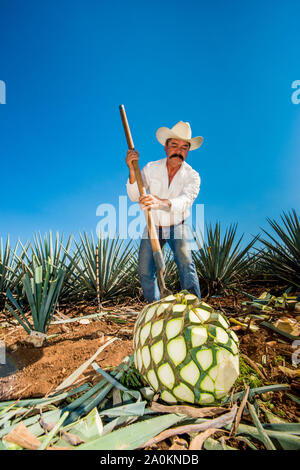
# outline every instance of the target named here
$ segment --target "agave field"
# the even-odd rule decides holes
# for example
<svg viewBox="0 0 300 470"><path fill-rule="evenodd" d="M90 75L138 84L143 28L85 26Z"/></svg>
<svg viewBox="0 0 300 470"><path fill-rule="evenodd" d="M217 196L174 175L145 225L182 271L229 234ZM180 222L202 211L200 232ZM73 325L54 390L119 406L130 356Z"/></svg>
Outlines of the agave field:
<svg viewBox="0 0 300 470"><path fill-rule="evenodd" d="M148 306L142 296L138 276L138 244L116 238L110 240L85 233L65 238L59 234L33 235L33 242L19 241L12 247L9 238L1 239L0 252L0 450L126 450L296 450L300 449L300 219L294 209L276 220L267 219L259 234L245 244L236 224L223 229L219 223L207 226L204 236L195 229L194 236L198 248L192 252L201 286L202 300L181 289L177 269L171 251L164 247L166 286L173 294Z"/></svg>

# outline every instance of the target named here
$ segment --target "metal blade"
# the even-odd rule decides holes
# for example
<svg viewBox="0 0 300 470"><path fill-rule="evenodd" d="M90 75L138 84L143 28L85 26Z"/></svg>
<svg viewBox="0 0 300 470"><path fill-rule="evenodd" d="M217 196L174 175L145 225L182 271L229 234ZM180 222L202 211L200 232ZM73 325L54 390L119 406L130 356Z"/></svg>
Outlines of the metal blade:
<svg viewBox="0 0 300 470"><path fill-rule="evenodd" d="M172 294L172 292L166 288L165 282L164 278L165 266L163 255L161 251L158 251L153 253L155 263L156 267L158 285L160 292L161 298L167 297L167 296Z"/></svg>

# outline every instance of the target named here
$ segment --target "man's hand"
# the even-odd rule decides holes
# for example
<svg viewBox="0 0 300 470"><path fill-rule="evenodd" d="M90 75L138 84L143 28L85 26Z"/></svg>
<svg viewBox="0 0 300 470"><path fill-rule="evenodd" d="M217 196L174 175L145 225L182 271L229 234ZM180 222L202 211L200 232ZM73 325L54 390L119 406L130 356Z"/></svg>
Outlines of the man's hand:
<svg viewBox="0 0 300 470"><path fill-rule="evenodd" d="M133 170L133 166L132 162L135 160L139 161L139 152L135 150L128 150L127 153L126 159L125 159L128 166L130 170Z"/></svg>
<svg viewBox="0 0 300 470"><path fill-rule="evenodd" d="M162 199L156 196L150 194L146 194L148 195L141 196L139 200L140 204L144 205L144 209L159 209L168 210L171 206L171 202L167 199Z"/></svg>
<svg viewBox="0 0 300 470"><path fill-rule="evenodd" d="M134 171L133 162L134 160L138 161L139 159L139 152L135 150L128 150L127 153L126 160L125 158L128 167L129 169L129 178L130 184L132 184L136 182L135 172Z"/></svg>

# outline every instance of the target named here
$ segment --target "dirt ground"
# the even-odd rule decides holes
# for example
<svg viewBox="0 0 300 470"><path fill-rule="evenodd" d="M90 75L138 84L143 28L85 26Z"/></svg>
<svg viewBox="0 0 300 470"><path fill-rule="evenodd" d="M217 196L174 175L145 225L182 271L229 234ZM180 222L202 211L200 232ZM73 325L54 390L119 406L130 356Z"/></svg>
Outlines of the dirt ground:
<svg viewBox="0 0 300 470"><path fill-rule="evenodd" d="M47 340L42 348L37 348L25 342L27 334L23 328L19 326L10 327L0 330L0 339L5 341L6 353L12 367L18 370L14 373L0 378L0 401L32 397L42 397L50 393L97 351L99 347L113 337L118 338L98 356L97 362L102 369L110 369L120 364L125 357L133 353L132 332L136 316L123 314L116 317L89 319L89 324L83 324L79 322L56 325L51 325L47 334L54 337ZM89 380L93 382L99 381L99 376L90 365L75 384L81 384ZM96 306L83 311L80 320L84 320L84 314L91 315L97 311ZM72 312L68 312L69 319L73 317Z"/></svg>
<svg viewBox="0 0 300 470"><path fill-rule="evenodd" d="M6 353L13 368L18 370L4 377L0 375L0 401L34 397L43 397L51 393L73 372L93 355L101 345L110 338L114 337L118 339L101 352L96 361L102 369L109 370L121 363L123 359L133 353L132 333L137 313L145 304L139 303L135 305L104 306L109 312L103 317L92 318L87 320L85 316L98 312L97 307L87 305L79 310L72 310L65 312L65 318L79 318L76 322L50 326L48 333L50 337L42 348L37 348L25 342L27 334L21 326L15 325L3 325L3 317L0 332L0 340L4 341L6 346ZM293 351L291 344L272 331L262 327L255 332L233 327L240 339L240 351L256 364L263 365L263 373L265 378L261 384L287 383L291 385L291 393L299 395L300 383L298 378L290 378L283 373L278 366L282 365L291 368L291 359ZM300 422L300 415L299 406L283 392L275 392L271 401L284 413L286 421L295 422ZM239 309L240 302L247 299L240 297L213 298L205 300L211 305L222 310L229 316L233 317ZM88 381L94 384L101 378L90 365L75 383L80 385Z"/></svg>

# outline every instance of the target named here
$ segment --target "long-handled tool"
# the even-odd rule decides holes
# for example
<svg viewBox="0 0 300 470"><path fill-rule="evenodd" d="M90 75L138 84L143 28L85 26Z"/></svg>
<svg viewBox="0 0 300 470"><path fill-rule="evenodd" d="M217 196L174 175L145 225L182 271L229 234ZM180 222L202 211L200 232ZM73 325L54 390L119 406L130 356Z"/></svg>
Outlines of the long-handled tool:
<svg viewBox="0 0 300 470"><path fill-rule="evenodd" d="M166 288L164 279L165 265L163 256L160 244L150 209L146 209L145 212L149 236L151 243L156 268L158 284L160 292L161 298L163 298L172 293ZM122 121L129 150L134 150L134 145L131 134L125 110L124 106L120 105L119 107ZM138 160L134 160L132 162L139 191L140 196L146 195L146 191L140 170Z"/></svg>

